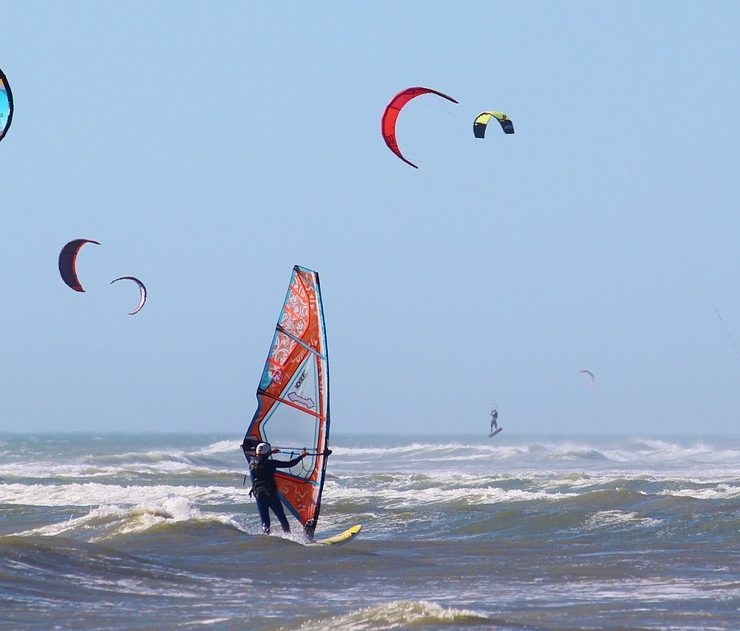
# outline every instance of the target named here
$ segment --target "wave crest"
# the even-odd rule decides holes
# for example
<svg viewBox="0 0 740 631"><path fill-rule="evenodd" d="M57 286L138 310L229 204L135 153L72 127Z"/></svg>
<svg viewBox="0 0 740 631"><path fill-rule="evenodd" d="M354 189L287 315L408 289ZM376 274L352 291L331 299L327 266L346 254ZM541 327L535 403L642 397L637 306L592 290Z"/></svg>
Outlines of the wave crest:
<svg viewBox="0 0 740 631"><path fill-rule="evenodd" d="M418 601L398 600L357 610L348 614L317 620L306 621L298 628L304 631L370 631L399 628L406 628L410 626L433 625L437 628L447 627L457 629L460 625L485 623L492 624L492 620L483 614L468 610L453 608L445 608L436 603L423 600Z"/></svg>
<svg viewBox="0 0 740 631"><path fill-rule="evenodd" d="M229 526L239 530L244 530L231 515L225 514L207 513L192 505L187 497L173 495L164 499L158 503L145 503L134 506L124 507L113 505L102 505L90 510L87 514L79 517L71 517L67 520L17 533L14 536L42 536L77 535L91 542L107 540L122 535L141 533L162 525L181 522L200 523L216 523Z"/></svg>

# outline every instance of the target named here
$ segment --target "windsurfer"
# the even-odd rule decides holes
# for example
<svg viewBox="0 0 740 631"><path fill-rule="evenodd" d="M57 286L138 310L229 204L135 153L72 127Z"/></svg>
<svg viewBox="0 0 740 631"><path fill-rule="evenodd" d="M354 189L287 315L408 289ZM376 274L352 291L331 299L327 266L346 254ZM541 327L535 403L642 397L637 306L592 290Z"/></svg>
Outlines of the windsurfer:
<svg viewBox="0 0 740 631"><path fill-rule="evenodd" d="M270 455L280 450L274 449L267 443L260 443L252 453L250 445L243 444L242 448L248 456L249 462L250 476L252 483L250 493L256 500L259 513L265 535L270 533L270 508L274 512L279 521L284 532L290 532L290 527L282 503L278 494L275 479L275 470L279 468L291 468L300 462L307 454L307 450L303 449L299 455L288 461L271 460Z"/></svg>

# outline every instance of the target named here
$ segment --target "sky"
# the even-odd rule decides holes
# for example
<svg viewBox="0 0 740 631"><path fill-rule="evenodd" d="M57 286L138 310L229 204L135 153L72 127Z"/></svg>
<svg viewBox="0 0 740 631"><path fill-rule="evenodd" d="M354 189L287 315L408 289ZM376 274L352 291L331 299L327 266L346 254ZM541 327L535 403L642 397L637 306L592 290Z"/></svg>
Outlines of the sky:
<svg viewBox="0 0 740 631"><path fill-rule="evenodd" d="M506 433L737 434L740 403L740 226L737 148L740 142L740 5L736 3L440 2L307 3L83 2L13 3L4 7L0 62L14 93L13 125L0 143L0 219L5 257L0 431L135 431L243 433L256 407L255 392L293 265L315 268L321 276L331 370L332 433L486 433L492 404ZM399 114L398 145L419 170L402 163L385 145L379 131L382 112L393 95L408 86L428 86L457 98L459 106L430 95L416 98ZM76 264L85 293L74 292L61 281L56 261L63 244L78 237L102 242L84 247ZM494 122L484 141L472 138L472 120L481 110L502 110L512 119L517 133L505 136ZM132 283L108 283L123 274L140 277L150 290L145 309L131 317L139 292ZM592 386L581 368L597 375Z"/></svg>

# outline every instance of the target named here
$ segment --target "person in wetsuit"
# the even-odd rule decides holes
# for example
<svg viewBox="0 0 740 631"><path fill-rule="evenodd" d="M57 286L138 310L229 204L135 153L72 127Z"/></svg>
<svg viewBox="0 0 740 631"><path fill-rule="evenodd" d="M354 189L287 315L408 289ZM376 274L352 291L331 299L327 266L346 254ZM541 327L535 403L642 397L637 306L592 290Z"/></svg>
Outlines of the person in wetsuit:
<svg viewBox="0 0 740 631"><path fill-rule="evenodd" d="M498 425L497 420L498 416L498 412L496 408L494 408L491 412L491 427L490 431L493 433L494 429L498 429Z"/></svg>
<svg viewBox="0 0 740 631"><path fill-rule="evenodd" d="M249 462L250 476L252 483L250 494L256 499L264 534L270 534L270 508L274 512L279 521L284 532L290 532L290 527L283 506L278 494L275 479L275 470L279 468L290 468L296 465L308 454L304 448L298 456L288 461L276 461L269 458L273 451L269 444L260 442L252 456L250 452Z"/></svg>

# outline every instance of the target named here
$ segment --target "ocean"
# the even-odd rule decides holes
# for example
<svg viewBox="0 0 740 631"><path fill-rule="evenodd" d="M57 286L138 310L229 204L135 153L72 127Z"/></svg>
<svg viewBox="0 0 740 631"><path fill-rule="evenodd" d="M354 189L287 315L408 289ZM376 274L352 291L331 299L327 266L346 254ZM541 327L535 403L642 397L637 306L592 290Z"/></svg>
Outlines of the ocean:
<svg viewBox="0 0 740 631"><path fill-rule="evenodd" d="M740 629L740 437L515 436L503 432L497 436L334 436L317 535L326 536L360 523L363 532L347 545L308 546L299 534L264 536L244 479L246 465L239 446L242 436L143 434L0 434L0 629L237 629L242 630L657 629Z"/></svg>

